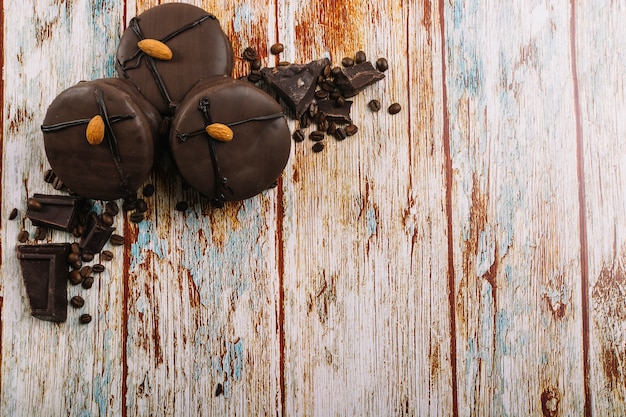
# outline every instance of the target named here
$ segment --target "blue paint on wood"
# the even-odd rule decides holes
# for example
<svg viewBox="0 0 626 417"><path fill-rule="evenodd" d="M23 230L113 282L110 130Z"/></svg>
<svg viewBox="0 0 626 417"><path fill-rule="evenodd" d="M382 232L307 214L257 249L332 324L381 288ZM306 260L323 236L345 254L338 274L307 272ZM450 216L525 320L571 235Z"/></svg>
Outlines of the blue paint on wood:
<svg viewBox="0 0 626 417"><path fill-rule="evenodd" d="M150 220L145 220L137 224L137 228L138 228L136 241L131 244L131 261L130 270L132 271L136 269L138 265L144 262L146 254L150 252L157 256L159 259L163 259L169 254L169 244L167 240L158 238L157 235L154 222Z"/></svg>
<svg viewBox="0 0 626 417"><path fill-rule="evenodd" d="M367 234L368 238L372 236L377 234L378 221L376 212L373 207L369 207L367 211Z"/></svg>
<svg viewBox="0 0 626 417"><path fill-rule="evenodd" d="M236 33L240 32L253 23L254 18L254 14L253 10L250 5L246 4L242 4L237 7L235 11L235 15L233 21L233 28Z"/></svg>

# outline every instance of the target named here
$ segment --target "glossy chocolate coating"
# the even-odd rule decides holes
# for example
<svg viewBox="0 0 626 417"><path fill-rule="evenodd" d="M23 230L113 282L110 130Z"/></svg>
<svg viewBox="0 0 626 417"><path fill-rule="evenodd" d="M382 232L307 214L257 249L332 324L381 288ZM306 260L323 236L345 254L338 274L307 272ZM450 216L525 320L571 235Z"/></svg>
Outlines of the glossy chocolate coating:
<svg viewBox="0 0 626 417"><path fill-rule="evenodd" d="M67 317L67 281L69 266L66 258L70 252L70 244L42 244L40 245L21 245L17 247L17 253L21 268L22 275L29 301L32 315L37 318L48 321L63 322Z"/></svg>
<svg viewBox="0 0 626 417"><path fill-rule="evenodd" d="M170 138L170 146L173 157L182 175L189 184L207 196L217 198L223 192L224 200L241 200L249 198L270 187L281 174L288 160L291 144L290 132L280 105L271 96L247 81L236 80L225 76L216 76L199 83L185 98L172 123ZM181 141L181 134L201 131L208 125L199 107L199 103L202 98L207 98L210 104L210 116L213 123L232 124L233 139L225 143L210 138L205 131ZM220 188L220 177L216 184L216 172L211 149L211 141L213 142L221 177L226 178L226 189ZM254 118L266 119L249 121Z"/></svg>
<svg viewBox="0 0 626 417"><path fill-rule="evenodd" d="M215 75L231 75L234 63L232 45L221 28L219 22L214 16L195 6L181 3L169 3L153 7L134 18L141 35L145 39L161 40L172 50L172 58L168 60L153 59L142 53L137 54L139 50L137 44L141 39L131 25L126 29L117 48L116 61L116 68L120 77L125 78L132 82L151 103L164 115L172 115L176 107L198 80ZM159 82L150 66L151 59L170 99L165 97L159 86ZM207 18L194 26L185 30L180 30L206 17Z"/></svg>
<svg viewBox="0 0 626 417"><path fill-rule="evenodd" d="M161 120L159 113L137 90L132 84L121 79L113 78L82 82L64 91L55 98L49 107L42 126L45 149L48 159L53 171L70 190L81 196L94 199L111 200L123 197L138 189L149 175L154 161L155 147L158 140L158 130ZM46 132L46 128L56 124L80 120L89 120L100 112L95 93L101 89L109 118L122 115L133 116L113 123L111 127L117 140L117 146L122 172L126 178L123 182L114 157L110 142L106 137L100 145L90 145L86 139L86 123Z"/></svg>
<svg viewBox="0 0 626 417"><path fill-rule="evenodd" d="M42 226L70 232L78 221L78 214L85 204L85 200L83 198L72 196L35 194L32 198L40 204L39 209L28 208L26 214L34 226Z"/></svg>

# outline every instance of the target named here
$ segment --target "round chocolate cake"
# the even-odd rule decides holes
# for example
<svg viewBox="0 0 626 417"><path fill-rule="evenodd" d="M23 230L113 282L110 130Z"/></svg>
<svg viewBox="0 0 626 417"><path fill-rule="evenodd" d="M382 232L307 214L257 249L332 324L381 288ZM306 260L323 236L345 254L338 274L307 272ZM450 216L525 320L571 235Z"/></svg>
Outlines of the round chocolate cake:
<svg viewBox="0 0 626 417"><path fill-rule="evenodd" d="M91 81L83 81L59 94L49 106L41 128L47 157L53 171L71 191L83 197L104 200L114 200L134 193L150 174L153 164L161 117L158 112L137 90L133 85L123 79L99 79Z"/></svg>
<svg viewBox="0 0 626 417"><path fill-rule="evenodd" d="M119 76L127 79L137 86L141 93L164 115L172 115L180 102L198 80L215 75L231 75L234 63L233 50L216 17L195 6L181 3L168 3L151 8L132 19L121 39L117 50L116 66Z"/></svg>
<svg viewBox="0 0 626 417"><path fill-rule="evenodd" d="M291 144L290 132L281 107L274 98L247 81L236 80L226 76L216 76L199 82L183 100L173 120L170 133L170 149L181 174L189 184L216 202L243 200L252 197L271 186L281 174L288 160Z"/></svg>

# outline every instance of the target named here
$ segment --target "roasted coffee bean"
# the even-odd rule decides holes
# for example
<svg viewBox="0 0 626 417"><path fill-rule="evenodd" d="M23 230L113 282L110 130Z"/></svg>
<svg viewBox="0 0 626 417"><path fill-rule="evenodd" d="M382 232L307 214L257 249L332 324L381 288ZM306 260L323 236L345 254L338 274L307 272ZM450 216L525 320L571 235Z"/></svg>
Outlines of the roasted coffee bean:
<svg viewBox="0 0 626 417"><path fill-rule="evenodd" d="M188 203L185 201L180 201L176 203L175 208L178 211L184 212L185 211L188 209Z"/></svg>
<svg viewBox="0 0 626 417"><path fill-rule="evenodd" d="M342 68L338 66L336 66L331 69L331 76L335 77L336 76L342 72Z"/></svg>
<svg viewBox="0 0 626 417"><path fill-rule="evenodd" d="M317 85L321 85L324 81L325 80L324 76L320 74L317 78L316 83Z"/></svg>
<svg viewBox="0 0 626 417"><path fill-rule="evenodd" d="M18 210L17 208L13 208L9 215L8 219L10 220L14 220L17 216L18 214Z"/></svg>
<svg viewBox="0 0 626 417"><path fill-rule="evenodd" d="M354 59L350 57L344 57L341 62L344 67L350 67L354 65Z"/></svg>
<svg viewBox="0 0 626 417"><path fill-rule="evenodd" d="M34 235L34 239L37 240L42 241L40 240L45 240L47 236L47 229L43 227L37 227Z"/></svg>
<svg viewBox="0 0 626 417"><path fill-rule="evenodd" d="M101 260L106 261L111 261L114 257L113 252L112 252L108 250L104 250L101 254Z"/></svg>
<svg viewBox="0 0 626 417"><path fill-rule="evenodd" d="M262 64L261 60L257 59L254 59L250 64L250 69L253 70L260 70L262 66Z"/></svg>
<svg viewBox="0 0 626 417"><path fill-rule="evenodd" d="M84 278L91 275L93 271L93 269L91 266L87 265L80 269L80 275Z"/></svg>
<svg viewBox="0 0 626 417"><path fill-rule="evenodd" d="M114 217L115 216L119 213L119 208L118 204L114 201L110 201L106 203L105 208L105 213L107 213Z"/></svg>
<svg viewBox="0 0 626 417"><path fill-rule="evenodd" d="M70 253L67 257L67 262L71 264L79 260L80 260L80 254L76 252L70 252Z"/></svg>
<svg viewBox="0 0 626 417"><path fill-rule="evenodd" d="M72 285L76 285L80 284L83 280L83 276L81 274L79 270L74 270L69 273L69 281L70 281Z"/></svg>
<svg viewBox="0 0 626 417"><path fill-rule="evenodd" d="M125 211L130 211L135 209L136 207L136 199L125 199L123 203L122 204L122 209Z"/></svg>
<svg viewBox="0 0 626 417"><path fill-rule="evenodd" d="M324 80L321 84L320 86L322 90L329 92L329 93L335 91L335 85L329 80Z"/></svg>
<svg viewBox="0 0 626 417"><path fill-rule="evenodd" d="M337 126L335 122L330 122L326 131L326 132L328 135L332 136L334 135L337 128Z"/></svg>
<svg viewBox="0 0 626 417"><path fill-rule="evenodd" d="M83 288L88 289L89 289L93 286L94 280L95 279L91 276L89 276L85 278L84 279L81 284L82 284Z"/></svg>
<svg viewBox="0 0 626 417"><path fill-rule="evenodd" d="M95 273L101 273L105 270L105 266L102 264L101 264L97 263L99 264L94 264L92 267L92 271Z"/></svg>
<svg viewBox="0 0 626 417"><path fill-rule="evenodd" d="M329 121L326 119L323 120L317 124L318 131L325 132L328 130L329 125Z"/></svg>
<svg viewBox="0 0 626 417"><path fill-rule="evenodd" d="M85 226L81 224L79 224L75 226L72 231L72 235L77 238L78 238L82 237L85 231Z"/></svg>
<svg viewBox="0 0 626 417"><path fill-rule="evenodd" d="M291 64L289 61L282 61L278 62L277 66L287 66Z"/></svg>
<svg viewBox="0 0 626 417"><path fill-rule="evenodd" d="M379 100L375 99L372 99L368 104L368 106L372 112L378 112L381 108L381 104Z"/></svg>
<svg viewBox="0 0 626 417"><path fill-rule="evenodd" d="M81 255L81 260L84 262L89 262L93 261L95 255L89 252L83 252Z"/></svg>
<svg viewBox="0 0 626 417"><path fill-rule="evenodd" d="M247 61L251 62L257 59L258 55L256 50L255 49L251 47L247 47L243 52L242 57Z"/></svg>
<svg viewBox="0 0 626 417"><path fill-rule="evenodd" d="M338 140L343 140L345 139L347 135L345 129L342 127L338 127L335 132L334 135L334 137Z"/></svg>
<svg viewBox="0 0 626 417"><path fill-rule="evenodd" d="M64 187L64 185L60 179L60 178L56 177L56 175L51 184L55 190L62 190Z"/></svg>
<svg viewBox="0 0 626 417"><path fill-rule="evenodd" d="M308 114L311 119L315 119L316 116L318 112L318 105L315 103L311 103L308 108L307 110Z"/></svg>
<svg viewBox="0 0 626 417"><path fill-rule="evenodd" d="M393 103L393 104L389 106L388 110L389 114L393 114L392 115L399 113L401 110L401 105L398 103Z"/></svg>
<svg viewBox="0 0 626 417"><path fill-rule="evenodd" d="M299 124L299 128L301 129L305 129L310 126L310 122L311 122L310 118L307 112L306 112L300 117Z"/></svg>
<svg viewBox="0 0 626 417"><path fill-rule="evenodd" d="M328 98L329 93L327 91L323 90L316 90L314 94L316 99L320 100Z"/></svg>
<svg viewBox="0 0 626 417"><path fill-rule="evenodd" d="M317 153L321 152L324 148L325 147L324 143L320 142L316 142L312 147L312 151L316 153Z"/></svg>
<svg viewBox="0 0 626 417"><path fill-rule="evenodd" d="M146 201L143 199L138 199L136 203L136 212L143 213L144 213L147 211L148 207Z"/></svg>
<svg viewBox="0 0 626 417"><path fill-rule="evenodd" d="M277 55L283 52L284 50L284 45L281 43L276 43L271 46L270 51L273 55Z"/></svg>
<svg viewBox="0 0 626 417"><path fill-rule="evenodd" d="M80 248L79 243L75 242L71 244L70 247L71 252L78 254L82 253Z"/></svg>
<svg viewBox="0 0 626 417"><path fill-rule="evenodd" d="M327 118L327 114L323 112L318 112L316 115L315 119L317 123L319 123L324 122Z"/></svg>
<svg viewBox="0 0 626 417"><path fill-rule="evenodd" d="M92 320L92 319L91 315L87 314L82 314L79 319L79 320L81 324L87 324L91 322Z"/></svg>
<svg viewBox="0 0 626 417"><path fill-rule="evenodd" d="M260 70L251 70L247 78L249 82L254 83L256 83L260 81L262 77L261 74Z"/></svg>
<svg viewBox="0 0 626 417"><path fill-rule="evenodd" d="M33 211L39 211L42 209L42 205L40 202L33 198L29 198L27 201L27 208Z"/></svg>
<svg viewBox="0 0 626 417"><path fill-rule="evenodd" d="M70 264L71 268L75 270L80 270L82 267L82 260L78 260Z"/></svg>
<svg viewBox="0 0 626 417"><path fill-rule="evenodd" d="M304 141L305 137L303 130L299 129L298 129L294 131L292 135L292 139L296 142L300 142Z"/></svg>
<svg viewBox="0 0 626 417"><path fill-rule="evenodd" d="M107 226L112 226L114 222L114 218L113 217L110 213L104 212L101 216L101 223Z"/></svg>
<svg viewBox="0 0 626 417"><path fill-rule="evenodd" d="M112 234L109 240L112 245L117 246L123 245L125 241L123 236L122 236L118 234Z"/></svg>
<svg viewBox="0 0 626 417"><path fill-rule="evenodd" d="M330 64L328 65L326 65L323 70L322 75L326 78L330 76L332 68Z"/></svg>
<svg viewBox="0 0 626 417"><path fill-rule="evenodd" d="M325 135L323 131L316 130L316 131L311 132L309 136L309 139L316 142L323 140Z"/></svg>
<svg viewBox="0 0 626 417"><path fill-rule="evenodd" d="M25 243L29 238L29 232L25 230L22 230L18 235L17 240L21 243Z"/></svg>
<svg viewBox="0 0 626 417"><path fill-rule="evenodd" d="M384 72L388 69L388 63L386 59L384 58L379 58L376 62L376 67L379 71Z"/></svg>
<svg viewBox="0 0 626 417"><path fill-rule="evenodd" d="M338 91L334 91L329 94L329 98L333 100L337 100L340 96L341 98L341 93Z"/></svg>
<svg viewBox="0 0 626 417"><path fill-rule="evenodd" d="M366 55L364 51L360 50L361 51L357 51L355 55L355 63L359 64L366 61L367 60Z"/></svg>
<svg viewBox="0 0 626 417"><path fill-rule="evenodd" d="M223 387L221 383L218 383L216 386L215 393L215 397L217 397L223 394Z"/></svg>
<svg viewBox="0 0 626 417"><path fill-rule="evenodd" d="M130 216L130 221L134 223L138 223L142 222L145 218L144 213L135 211Z"/></svg>
<svg viewBox="0 0 626 417"><path fill-rule="evenodd" d="M52 183L56 175L51 169L49 169L45 172L44 177L44 181L47 183Z"/></svg>
<svg viewBox="0 0 626 417"><path fill-rule="evenodd" d="M357 126L353 124L349 124L349 125L345 127L346 136L352 136L357 133L358 129L358 127Z"/></svg>
<svg viewBox="0 0 626 417"><path fill-rule="evenodd" d="M343 107L345 104L345 98L342 96L340 96L335 99L336 105L338 107Z"/></svg>
<svg viewBox="0 0 626 417"><path fill-rule="evenodd" d="M155 186L152 184L148 184L143 188L142 193L144 197L149 197L153 195L155 191Z"/></svg>
<svg viewBox="0 0 626 417"><path fill-rule="evenodd" d="M70 299L70 303L72 307L76 308L80 308L84 306L85 302L85 301L83 298L83 297L76 295L78 296L74 296Z"/></svg>

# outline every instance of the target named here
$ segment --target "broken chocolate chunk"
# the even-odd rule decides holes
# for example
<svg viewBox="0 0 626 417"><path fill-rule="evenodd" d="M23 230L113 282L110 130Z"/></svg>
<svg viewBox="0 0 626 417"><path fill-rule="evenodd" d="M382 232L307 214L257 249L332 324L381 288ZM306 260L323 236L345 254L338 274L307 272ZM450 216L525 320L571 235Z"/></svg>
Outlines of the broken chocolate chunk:
<svg viewBox="0 0 626 417"><path fill-rule="evenodd" d="M71 232L76 224L78 219L78 213L82 208L85 203L85 199L80 197L72 196L35 194L30 200L38 202L36 209L32 209L35 205L30 203L26 215L35 226L43 226L59 230Z"/></svg>
<svg viewBox="0 0 626 417"><path fill-rule="evenodd" d="M331 121L342 123L351 123L350 110L353 101L345 100L343 105L339 106L335 100L326 99L317 101L318 111L324 113L327 119Z"/></svg>
<svg viewBox="0 0 626 417"><path fill-rule="evenodd" d="M84 252L95 253L99 253L111 236L115 228L105 223L94 213L90 216L86 230L80 241L79 246Z"/></svg>
<svg viewBox="0 0 626 417"><path fill-rule="evenodd" d="M342 69L339 73L335 75L334 80L335 86L343 93L344 97L351 97L356 95L366 87L386 77L383 73L374 68L371 62L367 61L356 65Z"/></svg>
<svg viewBox="0 0 626 417"><path fill-rule="evenodd" d="M279 66L272 68L263 68L261 71L263 78L269 85L284 101L294 114L299 119L313 101L318 78L322 73L324 69L331 62L326 58L313 61L307 64L292 64Z"/></svg>
<svg viewBox="0 0 626 417"><path fill-rule="evenodd" d="M17 248L17 255L20 262L23 279L30 304L31 314L38 319L57 322L64 322L67 317L67 284L68 268L67 257L70 252L70 244L58 244L20 245Z"/></svg>

